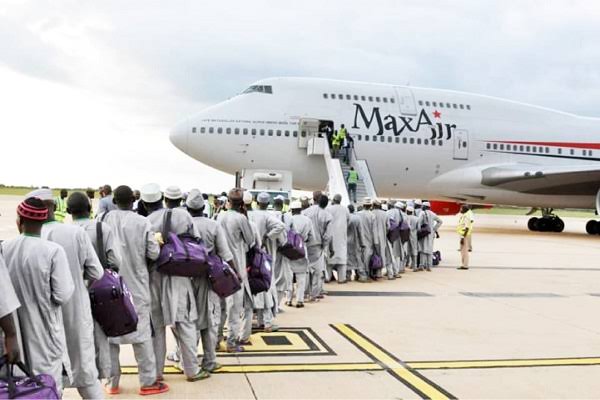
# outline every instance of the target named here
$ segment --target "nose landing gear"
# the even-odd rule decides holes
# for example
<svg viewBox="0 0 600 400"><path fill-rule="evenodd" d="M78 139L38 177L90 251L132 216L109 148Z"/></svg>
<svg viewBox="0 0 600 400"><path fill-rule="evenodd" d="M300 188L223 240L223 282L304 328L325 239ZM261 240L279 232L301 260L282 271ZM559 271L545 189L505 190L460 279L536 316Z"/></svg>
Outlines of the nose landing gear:
<svg viewBox="0 0 600 400"><path fill-rule="evenodd" d="M556 232L558 233L563 232L565 226L563 220L559 217L553 214L553 209L542 209L542 218L533 217L529 219L528 224L528 228L530 231L547 232ZM598 228L600 232L600 224L598 224ZM595 222L594 220L589 222Z"/></svg>

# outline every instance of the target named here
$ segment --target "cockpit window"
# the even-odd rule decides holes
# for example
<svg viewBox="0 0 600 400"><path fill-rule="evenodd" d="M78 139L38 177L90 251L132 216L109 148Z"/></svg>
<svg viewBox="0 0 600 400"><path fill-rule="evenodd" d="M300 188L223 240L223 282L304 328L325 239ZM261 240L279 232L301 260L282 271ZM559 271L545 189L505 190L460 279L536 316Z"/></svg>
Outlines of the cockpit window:
<svg viewBox="0 0 600 400"><path fill-rule="evenodd" d="M272 94L272 86L268 85L253 85L248 88L242 92L243 94L257 92L259 93Z"/></svg>

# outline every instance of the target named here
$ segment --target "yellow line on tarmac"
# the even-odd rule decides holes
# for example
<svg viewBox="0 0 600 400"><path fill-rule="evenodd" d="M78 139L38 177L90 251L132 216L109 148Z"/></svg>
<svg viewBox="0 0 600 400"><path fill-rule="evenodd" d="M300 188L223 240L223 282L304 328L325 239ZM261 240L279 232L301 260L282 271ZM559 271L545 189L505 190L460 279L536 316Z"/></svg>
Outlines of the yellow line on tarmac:
<svg viewBox="0 0 600 400"><path fill-rule="evenodd" d="M383 349L349 325L345 324L335 324L331 326L372 359L384 367L387 371L405 384L424 399L454 399L455 397L408 366Z"/></svg>
<svg viewBox="0 0 600 400"><path fill-rule="evenodd" d="M239 365L224 365L218 370L214 371L215 374L240 373L260 373L283 372L342 372L365 371L381 371L385 368L376 363L322 363L320 364L261 364ZM138 366L126 366L121 368L121 374L138 374ZM165 366L163 374L183 374L181 370L173 366Z"/></svg>
<svg viewBox="0 0 600 400"><path fill-rule="evenodd" d="M582 358L558 358L536 359L517 359L495 360L480 360L448 361L434 361L406 362L409 367L420 370L443 369L472 369L483 368L538 367L561 366L579 366L600 365L600 357L584 357Z"/></svg>

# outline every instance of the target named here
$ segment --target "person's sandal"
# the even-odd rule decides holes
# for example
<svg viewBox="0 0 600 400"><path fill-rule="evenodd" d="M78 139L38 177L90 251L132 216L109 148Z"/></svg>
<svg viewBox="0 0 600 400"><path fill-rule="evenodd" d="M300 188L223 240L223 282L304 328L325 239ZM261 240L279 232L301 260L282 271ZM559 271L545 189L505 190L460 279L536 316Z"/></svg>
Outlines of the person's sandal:
<svg viewBox="0 0 600 400"><path fill-rule="evenodd" d="M139 395L145 396L146 395L153 395L163 393L169 391L169 386L165 383L160 382L156 382L151 386L141 387L139 391Z"/></svg>
<svg viewBox="0 0 600 400"><path fill-rule="evenodd" d="M104 386L104 391L105 389L106 394L111 395L116 395L120 394L120 389L119 387L113 388L115 387L111 387L108 384Z"/></svg>
<svg viewBox="0 0 600 400"><path fill-rule="evenodd" d="M226 350L227 353L240 353L245 351L244 347L239 345L238 345L230 347L228 346Z"/></svg>
<svg viewBox="0 0 600 400"><path fill-rule="evenodd" d="M186 378L187 381L189 382L193 382L206 379L210 377L210 373L208 371L204 370L200 370L195 376Z"/></svg>

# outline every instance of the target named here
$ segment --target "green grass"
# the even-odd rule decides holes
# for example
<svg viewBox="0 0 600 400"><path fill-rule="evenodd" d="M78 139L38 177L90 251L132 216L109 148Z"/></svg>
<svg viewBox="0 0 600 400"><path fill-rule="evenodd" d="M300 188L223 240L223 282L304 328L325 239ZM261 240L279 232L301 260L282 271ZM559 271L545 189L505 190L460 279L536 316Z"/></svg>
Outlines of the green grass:
<svg viewBox="0 0 600 400"><path fill-rule="evenodd" d="M506 215L525 216L530 210L530 208L512 207L494 207L490 209L477 209L473 211L477 214L488 215ZM593 211L589 210L556 210L555 214L562 217L588 218L592 219L597 217ZM541 211L538 211L531 216L541 217Z"/></svg>

